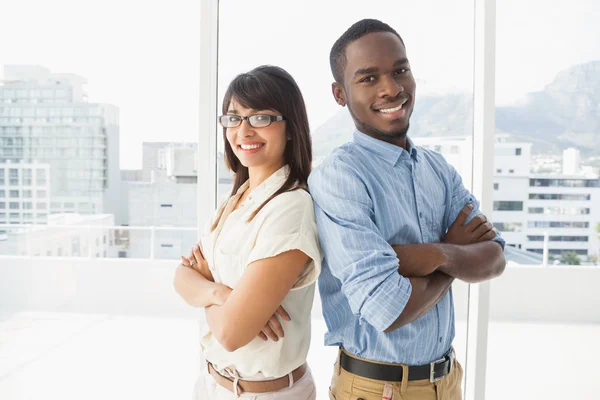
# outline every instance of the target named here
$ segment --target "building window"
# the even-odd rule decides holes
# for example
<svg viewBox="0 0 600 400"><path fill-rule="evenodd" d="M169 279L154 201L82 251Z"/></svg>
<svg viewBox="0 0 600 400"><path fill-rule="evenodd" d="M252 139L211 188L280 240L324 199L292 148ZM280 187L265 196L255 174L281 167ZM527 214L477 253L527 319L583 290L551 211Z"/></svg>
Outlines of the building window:
<svg viewBox="0 0 600 400"><path fill-rule="evenodd" d="M494 190L499 190L499 183L494 183Z"/></svg>
<svg viewBox="0 0 600 400"><path fill-rule="evenodd" d="M17 190L10 190L9 193L9 197L12 198L18 198L19 196L19 191Z"/></svg>
<svg viewBox="0 0 600 400"><path fill-rule="evenodd" d="M161 244L161 248L171 248L174 246L171 244Z"/></svg>
<svg viewBox="0 0 600 400"><path fill-rule="evenodd" d="M523 202L521 201L494 201L493 206L494 211L522 211L523 209Z"/></svg>
<svg viewBox="0 0 600 400"><path fill-rule="evenodd" d="M592 198L590 194L560 194L538 193L529 193L529 199L542 200L558 200L579 201L588 201Z"/></svg>
<svg viewBox="0 0 600 400"><path fill-rule="evenodd" d="M589 222L575 221L528 221L528 228L589 228Z"/></svg>
<svg viewBox="0 0 600 400"><path fill-rule="evenodd" d="M600 179L530 179L530 187L600 187Z"/></svg>
<svg viewBox="0 0 600 400"><path fill-rule="evenodd" d="M38 198L43 198L47 197L47 191L43 190L38 190L36 194Z"/></svg>
<svg viewBox="0 0 600 400"><path fill-rule="evenodd" d="M523 227L523 223L510 223L496 222L492 224L498 231L505 232L521 232Z"/></svg>
<svg viewBox="0 0 600 400"><path fill-rule="evenodd" d="M0 190L0 197L6 197L6 193L5 190Z"/></svg>
<svg viewBox="0 0 600 400"><path fill-rule="evenodd" d="M0 209L6 209L6 203L4 202L0 202Z"/></svg>
<svg viewBox="0 0 600 400"><path fill-rule="evenodd" d="M23 197L26 198L31 198L32 196L32 191L30 190L23 190Z"/></svg>
<svg viewBox="0 0 600 400"><path fill-rule="evenodd" d="M515 154L516 156L520 156L522 153L522 149L520 148L516 148L515 150Z"/></svg>
<svg viewBox="0 0 600 400"><path fill-rule="evenodd" d="M161 204L160 207L163 208L172 208L172 204Z"/></svg>
<svg viewBox="0 0 600 400"><path fill-rule="evenodd" d="M509 173L512 173L510 174L514 173L514 169L509 169Z"/></svg>
<svg viewBox="0 0 600 400"><path fill-rule="evenodd" d="M16 202L10 202L9 205L9 209L20 209L20 203Z"/></svg>
<svg viewBox="0 0 600 400"><path fill-rule="evenodd" d="M502 169L496 169L496 173L502 173Z"/></svg>
<svg viewBox="0 0 600 400"><path fill-rule="evenodd" d="M565 207L530 207L528 211L531 214L557 215L590 215L590 208Z"/></svg>

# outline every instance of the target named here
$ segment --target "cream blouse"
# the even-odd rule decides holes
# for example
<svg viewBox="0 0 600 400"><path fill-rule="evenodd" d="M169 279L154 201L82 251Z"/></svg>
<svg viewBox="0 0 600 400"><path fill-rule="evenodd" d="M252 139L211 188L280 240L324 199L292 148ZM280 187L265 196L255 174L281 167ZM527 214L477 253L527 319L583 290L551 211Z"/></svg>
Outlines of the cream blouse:
<svg viewBox="0 0 600 400"><path fill-rule="evenodd" d="M210 229L218 211L201 238L202 248L215 281L235 289L247 265L258 260L275 256L286 251L297 249L303 252L311 259L282 303L292 319L288 322L280 319L286 336L278 341L255 339L245 346L233 352L227 352L213 336L207 323L201 336L201 347L207 360L219 370L235 371L242 377L260 376L269 377L282 377L306 362L311 336L310 319L316 280L320 272L322 256L319 244L312 199L307 191L300 189L280 194L268 202L249 224L247 220L257 208L283 185L289 173L289 166L284 166L255 188L242 205L232 212L238 200L248 187L248 182L242 185L238 191L223 204L224 210L217 228L212 233Z"/></svg>

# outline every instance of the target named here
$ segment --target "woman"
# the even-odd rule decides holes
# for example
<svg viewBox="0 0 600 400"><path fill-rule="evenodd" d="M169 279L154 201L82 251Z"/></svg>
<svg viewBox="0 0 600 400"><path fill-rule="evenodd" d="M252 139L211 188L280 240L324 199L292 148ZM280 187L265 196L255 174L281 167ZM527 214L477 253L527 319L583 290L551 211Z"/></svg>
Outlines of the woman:
<svg viewBox="0 0 600 400"><path fill-rule="evenodd" d="M205 307L207 326L201 340L201 347L207 361L207 372L199 380L198 399L232 399L240 396L261 399L316 399L315 385L306 361L310 340L310 316L316 280L321 269L321 258L312 200L306 189L312 158L308 121L303 97L293 78L283 69L272 66L262 66L234 78L226 92L223 103L223 114L219 120L224 129L225 157L227 165L235 174L234 186L230 196L219 208L205 230L200 242L177 268L174 284L178 293L192 306Z"/></svg>

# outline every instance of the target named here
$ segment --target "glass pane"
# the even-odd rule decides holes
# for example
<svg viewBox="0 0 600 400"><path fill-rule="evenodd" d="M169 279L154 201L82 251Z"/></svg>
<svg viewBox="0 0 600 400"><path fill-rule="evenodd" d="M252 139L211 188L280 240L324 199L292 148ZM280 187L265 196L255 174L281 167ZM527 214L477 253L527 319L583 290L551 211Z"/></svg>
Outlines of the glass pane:
<svg viewBox="0 0 600 400"><path fill-rule="evenodd" d="M318 165L337 147L353 139L354 125L347 108L341 108L334 100L331 93L332 76L329 65L329 52L336 39L353 23L365 17L364 1L307 1L295 3L263 0L250 2L238 1L221 2L219 14L219 103L230 81L238 74L262 64L276 65L284 68L296 79L303 93L307 108L312 135L314 166ZM442 153L462 177L465 187L470 189L472 180L473 112L473 47L474 1L458 0L443 2L430 0L417 2L384 1L369 9L369 15L390 24L403 38L417 84L417 96L409 134L419 146ZM338 349L322 347L325 328L318 297L313 309L313 339L309 361L316 377L320 396L326 396L332 364ZM454 298L456 317L456 335L453 343L461 362L465 364L467 301L467 284L457 283L454 288ZM222 129L216 132L220 144L218 153L219 199L224 198L232 189L231 176L223 161ZM268 43L268 51L256 51L256 43ZM307 29L307 20L314 27L319 29Z"/></svg>
<svg viewBox="0 0 600 400"><path fill-rule="evenodd" d="M573 0L548 7L548 3L540 0L527 1L506 0L497 2L496 109L494 224L508 242L505 252L508 264L503 276L492 283L487 372L487 400L513 398L517 392L520 398L560 399L569 397L594 398L597 390L594 383L565 368L560 371L526 368L532 363L539 365L577 365L583 370L594 368L594 360L600 357L599 348L588 346L600 332L597 308L597 267L600 248L600 183L598 175L600 163L600 44L597 39L599 35L600 2L585 0ZM512 377L510 387L500 377L509 365ZM567 351L561 351L557 343L570 343ZM515 353L520 355L518 364L513 361ZM573 382L574 386L565 386L563 382ZM584 359L576 356L585 353Z"/></svg>
<svg viewBox="0 0 600 400"><path fill-rule="evenodd" d="M190 395L198 370L197 310L190 307L173 291L173 272L196 241L197 172L195 166L199 127L200 1L178 0L165 4L137 4L119 1L24 0L2 4L2 16L12 16L0 24L1 42L0 71L0 188L7 195L0 200L0 365L0 399L57 398L68 400L89 397L90 386L98 398L138 397L151 399L184 398ZM166 163L160 166L154 161L161 150L167 153ZM161 212L161 203L173 204L178 213ZM42 379L53 384L36 386L26 383ZM163 248L166 231L172 252ZM104 383L97 386L98 375ZM112 393L119 386L121 394Z"/></svg>

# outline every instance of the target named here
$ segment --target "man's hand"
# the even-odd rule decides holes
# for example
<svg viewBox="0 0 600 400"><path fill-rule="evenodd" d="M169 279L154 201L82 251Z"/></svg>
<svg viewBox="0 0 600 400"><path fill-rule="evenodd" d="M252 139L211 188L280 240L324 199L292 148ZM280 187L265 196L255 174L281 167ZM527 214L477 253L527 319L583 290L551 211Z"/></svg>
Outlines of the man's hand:
<svg viewBox="0 0 600 400"><path fill-rule="evenodd" d="M458 245L466 245L491 240L497 235L492 225L485 216L481 214L474 217L469 223L465 225L466 220L473 210L473 205L469 202L459 213L457 217L448 230L442 239L442 243L446 243Z"/></svg>

